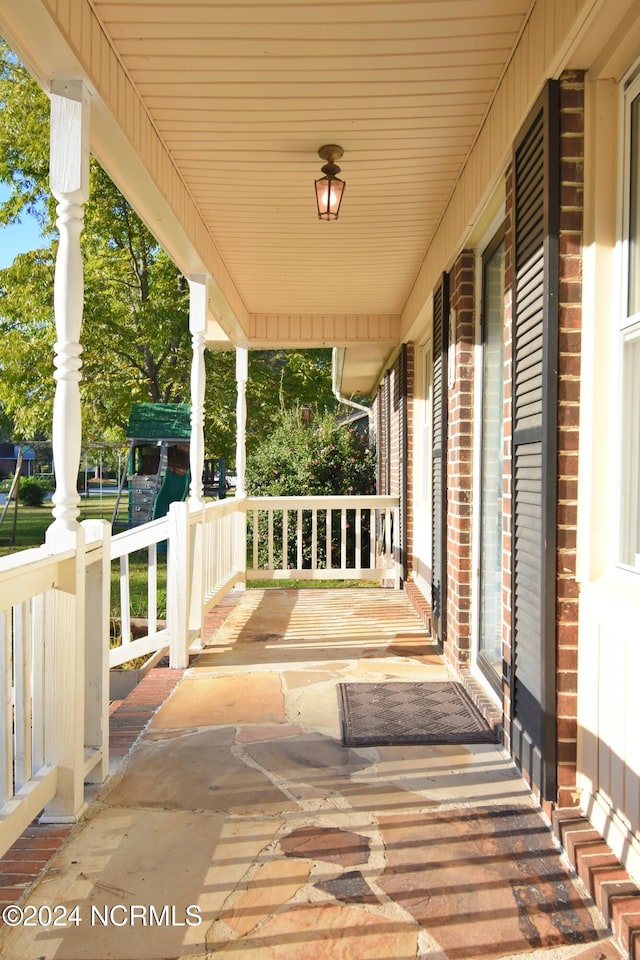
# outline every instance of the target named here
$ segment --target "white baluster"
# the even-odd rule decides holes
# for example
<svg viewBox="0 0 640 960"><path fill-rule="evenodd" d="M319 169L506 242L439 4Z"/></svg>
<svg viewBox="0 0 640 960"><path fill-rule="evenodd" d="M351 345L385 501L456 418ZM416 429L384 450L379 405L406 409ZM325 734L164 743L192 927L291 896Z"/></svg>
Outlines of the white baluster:
<svg viewBox="0 0 640 960"><path fill-rule="evenodd" d="M81 378L80 341L83 312L83 270L80 241L84 215L84 205L89 195L89 117L88 94L81 81L57 81L52 85L51 108L50 185L57 201L59 240L54 282L54 309L57 338L54 357L56 388L53 413L52 441L56 478L53 515L55 519L47 534L48 543L77 531L80 499L77 490L77 476L81 450L81 410L79 384Z"/></svg>
<svg viewBox="0 0 640 960"><path fill-rule="evenodd" d="M202 479L204 464L204 405L206 376L204 359L207 301L207 278L189 278L190 302L189 326L192 338L191 396L190 485L190 504L192 509L200 509L204 503L204 492Z"/></svg>
<svg viewBox="0 0 640 960"><path fill-rule="evenodd" d="M246 387L248 376L248 349L244 347L236 347L236 370L237 392L236 415L236 473L237 477L236 492L236 497L246 497L246 481L245 477L246 465L246 449L245 445L246 423Z"/></svg>

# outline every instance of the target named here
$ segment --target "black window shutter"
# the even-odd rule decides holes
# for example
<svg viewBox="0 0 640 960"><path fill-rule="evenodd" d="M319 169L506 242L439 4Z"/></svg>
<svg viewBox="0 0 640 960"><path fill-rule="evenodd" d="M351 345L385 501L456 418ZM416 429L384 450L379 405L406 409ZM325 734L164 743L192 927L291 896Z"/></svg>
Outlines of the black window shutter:
<svg viewBox="0 0 640 960"><path fill-rule="evenodd" d="M512 550L512 752L517 762L539 787L545 799L555 799L557 787L556 758L556 658L555 654L556 588L557 384L559 164L559 114L557 82L549 82L513 146L513 219L514 255L513 290L513 503Z"/></svg>
<svg viewBox="0 0 640 960"><path fill-rule="evenodd" d="M384 441L383 426L384 421L383 412L383 394L382 387L378 385L377 396L376 439L377 481L376 493L381 494L385 492L383 488Z"/></svg>
<svg viewBox="0 0 640 960"><path fill-rule="evenodd" d="M434 634L442 645L446 637L446 530L447 508L447 366L449 327L449 277L445 272L433 295L433 348L432 415L433 419L432 480L432 616Z"/></svg>
<svg viewBox="0 0 640 960"><path fill-rule="evenodd" d="M385 423L384 427L385 435L385 495L391 494L391 394L391 381L390 370L385 373L384 386L384 395Z"/></svg>
<svg viewBox="0 0 640 960"><path fill-rule="evenodd" d="M400 555L399 559L402 571L402 578L406 580L408 572L407 539L408 530L407 517L408 491L407 463L408 459L408 395L407 345L403 343L399 363L399 510L400 532Z"/></svg>

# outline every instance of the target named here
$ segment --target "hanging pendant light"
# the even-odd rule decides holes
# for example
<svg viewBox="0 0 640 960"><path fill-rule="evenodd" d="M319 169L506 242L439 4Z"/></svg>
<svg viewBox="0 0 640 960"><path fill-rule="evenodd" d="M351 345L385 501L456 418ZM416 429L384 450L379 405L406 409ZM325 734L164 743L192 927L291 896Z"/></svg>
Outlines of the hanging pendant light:
<svg viewBox="0 0 640 960"><path fill-rule="evenodd" d="M318 151L318 156L327 162L320 170L325 176L315 181L315 185L318 215L321 220L334 220L338 218L340 207L345 186L345 182L336 175L341 172L340 167L336 165L335 161L343 156L343 147L333 144L328 144L321 147Z"/></svg>

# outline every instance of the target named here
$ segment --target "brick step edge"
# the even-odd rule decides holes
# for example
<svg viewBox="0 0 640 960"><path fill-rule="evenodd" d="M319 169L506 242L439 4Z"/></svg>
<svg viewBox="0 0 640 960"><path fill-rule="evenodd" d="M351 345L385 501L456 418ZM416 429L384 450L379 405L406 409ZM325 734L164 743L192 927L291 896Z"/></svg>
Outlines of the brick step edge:
<svg viewBox="0 0 640 960"><path fill-rule="evenodd" d="M431 635L432 631L432 611L430 603L424 596L415 582L409 579L403 583L403 588L416 614L429 634Z"/></svg>
<svg viewBox="0 0 640 960"><path fill-rule="evenodd" d="M574 869L586 887L604 918L623 953L630 960L640 960L640 890L599 832L595 829L586 815L578 808L558 808L552 812L552 827Z"/></svg>

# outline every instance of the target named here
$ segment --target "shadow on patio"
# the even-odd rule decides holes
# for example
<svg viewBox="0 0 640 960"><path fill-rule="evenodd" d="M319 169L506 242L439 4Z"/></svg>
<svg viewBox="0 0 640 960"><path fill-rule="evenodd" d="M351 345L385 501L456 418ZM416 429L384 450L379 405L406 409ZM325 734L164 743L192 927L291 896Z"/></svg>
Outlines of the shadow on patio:
<svg viewBox="0 0 640 960"><path fill-rule="evenodd" d="M212 616L203 651L156 714L120 772L110 780L27 900L34 908L64 905L67 927L20 927L3 931L1 956L10 960L207 957L297 960L409 960L488 960L512 955L591 960L619 957L598 916L584 900L561 861L554 842L524 784L503 751L493 745L348 748L341 746L336 685L341 680L442 680L449 675L402 592L377 589L314 590L252 590L240 596L220 626ZM79 923L68 923L69 912L77 905Z"/></svg>

